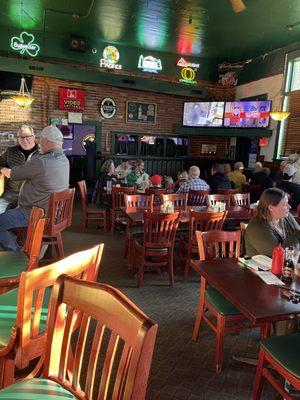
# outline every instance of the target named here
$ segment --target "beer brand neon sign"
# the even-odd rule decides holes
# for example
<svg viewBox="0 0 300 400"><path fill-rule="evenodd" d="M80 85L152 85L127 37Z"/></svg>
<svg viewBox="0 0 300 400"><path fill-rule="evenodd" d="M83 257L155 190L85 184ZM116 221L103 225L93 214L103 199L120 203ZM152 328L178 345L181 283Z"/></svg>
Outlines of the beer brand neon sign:
<svg viewBox="0 0 300 400"><path fill-rule="evenodd" d="M11 38L10 47L11 45L12 50L17 51L22 55L26 54L32 57L36 57L38 54L40 50L40 46L36 43L34 43L35 39L34 35L26 32L22 32L19 36L15 36Z"/></svg>
<svg viewBox="0 0 300 400"><path fill-rule="evenodd" d="M100 68L117 69L119 70L122 69L122 65L118 63L120 56L118 49L114 46L109 45L105 47L102 54L102 58L100 60Z"/></svg>
<svg viewBox="0 0 300 400"><path fill-rule="evenodd" d="M144 57L143 55L140 55L137 68L141 69L143 72L158 73L158 71L162 70L162 64L161 59L154 58L153 56L148 56Z"/></svg>
<svg viewBox="0 0 300 400"><path fill-rule="evenodd" d="M181 77L178 82L195 85L198 82L195 80L196 74L196 73L200 65L198 63L194 63L187 61L183 58L181 58L177 63L176 65L180 67L181 67Z"/></svg>

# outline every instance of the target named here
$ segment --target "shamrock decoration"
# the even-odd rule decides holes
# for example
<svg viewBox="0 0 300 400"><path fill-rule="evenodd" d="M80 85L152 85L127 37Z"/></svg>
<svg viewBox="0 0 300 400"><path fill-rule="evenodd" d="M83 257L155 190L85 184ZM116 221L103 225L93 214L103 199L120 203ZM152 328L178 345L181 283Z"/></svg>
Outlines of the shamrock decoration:
<svg viewBox="0 0 300 400"><path fill-rule="evenodd" d="M20 36L19 37L15 36L11 38L11 48L14 50L19 51L22 55L25 53L32 57L38 56L37 55L40 50L40 46L38 44L34 43L35 39L34 35L30 34L26 32L22 32Z"/></svg>

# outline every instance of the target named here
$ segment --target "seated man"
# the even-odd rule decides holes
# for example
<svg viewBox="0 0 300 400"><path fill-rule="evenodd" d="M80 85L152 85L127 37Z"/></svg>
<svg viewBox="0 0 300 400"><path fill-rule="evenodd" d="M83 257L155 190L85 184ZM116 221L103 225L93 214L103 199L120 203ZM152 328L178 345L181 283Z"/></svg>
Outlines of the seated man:
<svg viewBox="0 0 300 400"><path fill-rule="evenodd" d="M210 188L208 184L203 180L200 179L200 171L199 167L195 166L191 166L189 170L189 180L181 185L177 191L177 193L187 193L191 190L206 190Z"/></svg>
<svg viewBox="0 0 300 400"><path fill-rule="evenodd" d="M220 164L214 164L212 167L212 175L210 181L211 194L214 194L218 193L218 189L232 189L232 185L230 179L229 181L228 175L224 173L224 166Z"/></svg>
<svg viewBox="0 0 300 400"><path fill-rule="evenodd" d="M9 230L13 228L28 226L30 213L33 206L38 206L48 211L50 195L55 192L61 192L67 189L69 185L69 162L62 150L63 134L54 126L48 126L42 130L40 138L40 153L35 154L30 160L23 165L14 167L12 169L2 168L1 173L9 179L25 181L20 191L18 201L18 207L7 211L0 215L0 244L5 250L14 251L20 250L16 242L15 237Z"/></svg>
<svg viewBox="0 0 300 400"><path fill-rule="evenodd" d="M10 169L14 167L23 165L27 161L29 161L33 154L38 151L38 147L35 141L35 137L34 132L32 127L27 125L23 125L17 130L18 145L9 147L7 149L0 158L0 168L5 167ZM18 181L11 179L6 179L4 192L0 198L0 214L6 211L7 207L12 208L17 207L18 196L22 181Z"/></svg>
<svg viewBox="0 0 300 400"><path fill-rule="evenodd" d="M234 184L235 189L237 189L241 192L246 182L246 176L243 174L244 166L242 162L236 162L234 165L234 171L228 173L228 176L229 180L233 182Z"/></svg>
<svg viewBox="0 0 300 400"><path fill-rule="evenodd" d="M297 169L294 164L287 164L284 169L283 172L283 180L276 186L279 188L290 195L289 203L291 206L292 210L296 210L298 206L300 203L300 184L293 182L293 179L296 173L297 173Z"/></svg>

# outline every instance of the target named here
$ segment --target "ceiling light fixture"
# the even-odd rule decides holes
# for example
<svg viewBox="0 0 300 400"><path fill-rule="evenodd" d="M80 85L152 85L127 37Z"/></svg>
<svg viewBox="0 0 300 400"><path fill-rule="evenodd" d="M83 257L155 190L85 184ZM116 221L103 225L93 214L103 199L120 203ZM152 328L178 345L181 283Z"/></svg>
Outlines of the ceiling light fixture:
<svg viewBox="0 0 300 400"><path fill-rule="evenodd" d="M286 111L272 111L271 113L270 111L270 116L273 120L278 121L283 121L288 118L291 113Z"/></svg>
<svg viewBox="0 0 300 400"><path fill-rule="evenodd" d="M34 100L34 97L31 96L28 90L25 78L22 75L21 80L21 82L19 92L19 94L11 96L11 99L19 106L24 108L30 106Z"/></svg>
<svg viewBox="0 0 300 400"><path fill-rule="evenodd" d="M236 13L243 12L246 8L246 7L243 1L241 0L230 0L234 13Z"/></svg>

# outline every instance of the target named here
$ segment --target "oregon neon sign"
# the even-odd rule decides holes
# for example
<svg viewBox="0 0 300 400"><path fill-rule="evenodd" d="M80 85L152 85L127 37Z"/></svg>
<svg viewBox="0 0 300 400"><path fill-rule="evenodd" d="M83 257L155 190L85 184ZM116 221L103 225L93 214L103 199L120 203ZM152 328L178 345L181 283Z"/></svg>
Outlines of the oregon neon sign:
<svg viewBox="0 0 300 400"><path fill-rule="evenodd" d="M17 51L22 55L27 54L32 57L33 57L37 56L40 50L40 46L36 43L33 42L35 42L35 38L33 34L28 33L24 31L19 35L21 36L15 36L11 38L10 47L11 45L12 50Z"/></svg>
<svg viewBox="0 0 300 400"><path fill-rule="evenodd" d="M197 83L196 79L195 81L196 73L200 65L198 63L194 63L187 61L183 58L182 58L177 62L176 66L181 67L181 77L179 80L180 82L188 84L193 84L193 85L197 84Z"/></svg>

